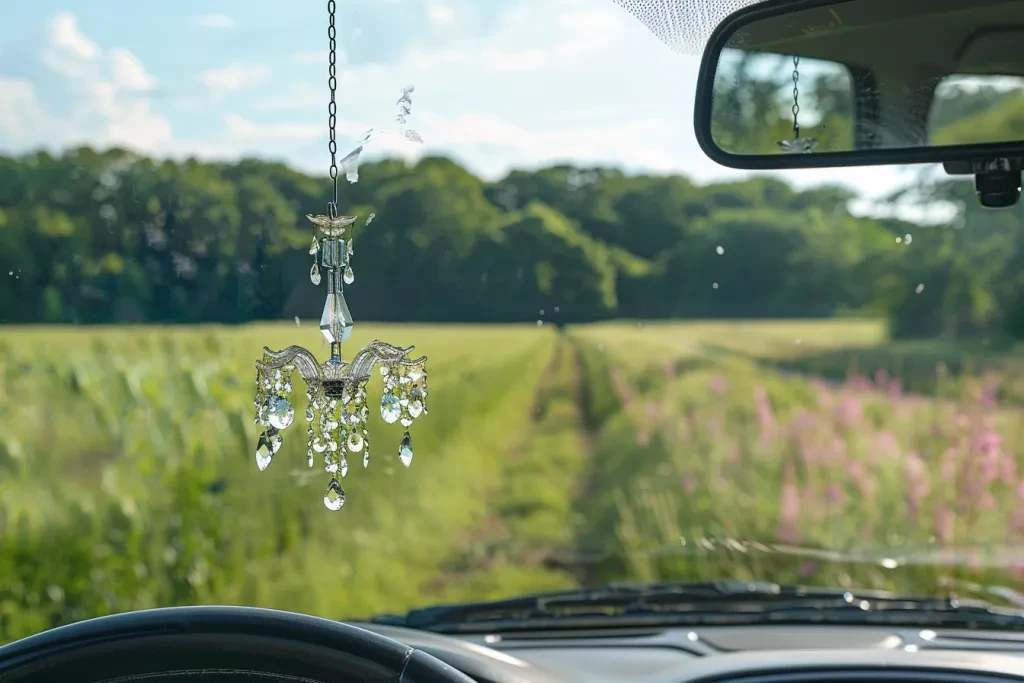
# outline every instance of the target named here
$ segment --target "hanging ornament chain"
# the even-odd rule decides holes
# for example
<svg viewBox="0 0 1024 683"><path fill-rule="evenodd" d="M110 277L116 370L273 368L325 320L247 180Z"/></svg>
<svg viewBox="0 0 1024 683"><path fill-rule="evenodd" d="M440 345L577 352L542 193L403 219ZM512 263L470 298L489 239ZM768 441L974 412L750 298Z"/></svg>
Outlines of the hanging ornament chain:
<svg viewBox="0 0 1024 683"><path fill-rule="evenodd" d="M800 56L793 56L792 82L793 86L792 93L793 97L791 110L792 114L792 124L793 136L792 140L781 140L777 142L778 147L786 153L795 153L800 154L809 153L817 147L818 142L817 138L802 138L799 122L799 114L801 110L799 100L800 92L799 88L800 74L799 70Z"/></svg>
<svg viewBox="0 0 1024 683"><path fill-rule="evenodd" d="M800 56L793 56L793 62L794 68L792 73L793 89L793 103L792 107L794 140L799 139L800 135L800 129L798 119L800 110L799 99L799 81L800 77L799 70Z"/></svg>
<svg viewBox="0 0 1024 683"><path fill-rule="evenodd" d="M328 107L329 119L329 149L331 157L331 162L329 173L333 183L333 199L328 205L329 215L331 219L337 218L338 212L338 168L336 160L337 147L336 138L336 115L337 111L336 96L336 49L335 0L328 0L329 24L328 28L329 46L329 77L328 82L330 94L330 99Z"/></svg>
<svg viewBox="0 0 1024 683"><path fill-rule="evenodd" d="M338 217L338 167L336 157L337 152L336 131L336 116L337 112L336 93L336 36L335 15L336 5L335 0L328 0L327 4L329 17L328 31L329 45L329 75L328 82L330 97L328 108L328 118L329 148L331 159L329 174L333 184L333 197L328 203L328 216L332 221ZM313 256L313 262L310 274L310 279L313 285L317 286L321 281L320 269L318 261L320 246L314 226L312 239L309 254Z"/></svg>

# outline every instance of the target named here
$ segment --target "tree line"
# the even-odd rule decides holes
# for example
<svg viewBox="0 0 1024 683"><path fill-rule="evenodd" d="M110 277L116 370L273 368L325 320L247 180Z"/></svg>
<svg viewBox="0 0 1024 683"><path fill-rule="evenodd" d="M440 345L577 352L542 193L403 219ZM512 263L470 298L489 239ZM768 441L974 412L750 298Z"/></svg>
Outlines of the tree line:
<svg viewBox="0 0 1024 683"><path fill-rule="evenodd" d="M351 308L357 319L391 321L532 321L577 322L620 317L657 318L821 317L847 314L888 315L905 335L1020 334L1024 315L1023 225L1020 208L992 213L978 208L968 181L947 180L914 190L919 201L951 203L957 214L947 224L932 226L859 217L848 211L852 192L834 186L801 191L771 177L703 185L681 176L629 175L613 169L561 166L513 173L497 182L485 182L448 158L430 157L410 166L392 159L363 165L360 182L342 187L341 206L358 215L353 260L356 282L347 289ZM311 227L303 216L324 206L327 182L279 164L250 159L234 163L156 161L119 149L103 151L81 148L56 156L44 152L0 159L0 323L237 322L319 316L323 296L309 282Z"/></svg>

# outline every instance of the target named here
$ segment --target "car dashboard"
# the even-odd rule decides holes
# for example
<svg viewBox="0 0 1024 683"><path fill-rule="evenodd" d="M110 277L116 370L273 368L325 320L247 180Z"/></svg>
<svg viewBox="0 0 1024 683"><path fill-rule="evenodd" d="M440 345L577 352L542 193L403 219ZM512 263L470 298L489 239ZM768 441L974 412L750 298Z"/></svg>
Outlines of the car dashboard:
<svg viewBox="0 0 1024 683"><path fill-rule="evenodd" d="M858 626L716 626L712 627L528 632L447 635L377 624L355 624L432 654L480 683L686 683L690 682L799 683L870 681L889 683L928 681L988 682L1024 679L1024 632L864 627Z"/></svg>

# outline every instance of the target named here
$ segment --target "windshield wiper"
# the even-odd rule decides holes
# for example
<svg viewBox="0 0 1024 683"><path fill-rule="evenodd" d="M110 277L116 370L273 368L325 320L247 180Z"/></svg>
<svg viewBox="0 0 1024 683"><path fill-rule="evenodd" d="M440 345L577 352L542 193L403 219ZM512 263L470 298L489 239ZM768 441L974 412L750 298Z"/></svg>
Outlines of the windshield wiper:
<svg viewBox="0 0 1024 683"><path fill-rule="evenodd" d="M1024 612L996 607L981 600L962 600L956 597L915 597L884 592L790 586L771 583L725 580L693 583L614 583L563 592L540 593L502 600L442 605L413 610L402 616L383 615L372 619L376 622L438 632L463 633L497 630L551 629L618 626L817 623L933 626L1024 630Z"/></svg>

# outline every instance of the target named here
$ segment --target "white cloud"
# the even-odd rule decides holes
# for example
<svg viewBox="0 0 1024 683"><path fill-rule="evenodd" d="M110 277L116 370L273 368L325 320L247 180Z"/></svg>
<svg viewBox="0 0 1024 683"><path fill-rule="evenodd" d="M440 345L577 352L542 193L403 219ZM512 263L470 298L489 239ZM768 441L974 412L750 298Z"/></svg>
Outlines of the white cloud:
<svg viewBox="0 0 1024 683"><path fill-rule="evenodd" d="M0 76L0 137L17 140L25 139L40 127L45 127L48 116L38 102L33 85L25 80L7 78Z"/></svg>
<svg viewBox="0 0 1024 683"><path fill-rule="evenodd" d="M234 62L224 67L206 70L200 72L200 81L210 90L220 92L232 92L252 87L259 84L265 80L269 74L269 70L267 66L261 64L238 62Z"/></svg>
<svg viewBox="0 0 1024 683"><path fill-rule="evenodd" d="M435 3L428 6L428 17L431 22L437 24L448 24L453 22L455 18L455 14L454 9L449 6Z"/></svg>
<svg viewBox="0 0 1024 683"><path fill-rule="evenodd" d="M233 17L222 13L208 13L198 15L193 18L193 22L198 26L203 28L220 29L232 29L235 25L235 21Z"/></svg>
<svg viewBox="0 0 1024 683"><path fill-rule="evenodd" d="M174 141L169 120L154 111L147 93L156 82L134 54L123 48L104 50L80 31L76 17L69 13L60 13L48 22L46 33L40 44L38 55L45 69L39 78L52 103L45 108L36 96L36 86L27 81L0 77L0 139L8 148L29 149L41 146L60 146L86 143L100 147L118 145L149 153L165 152L173 146Z"/></svg>
<svg viewBox="0 0 1024 683"><path fill-rule="evenodd" d="M150 90L155 85L155 80L145 69L137 58L128 50L121 48L115 48L110 50L109 56L113 73L114 84L129 90L141 91Z"/></svg>
<svg viewBox="0 0 1024 683"><path fill-rule="evenodd" d="M94 60L100 55L100 47L84 36L78 28L77 19L74 15L68 12L64 12L55 16L50 25L50 37L54 47L65 50L74 56L86 60Z"/></svg>

